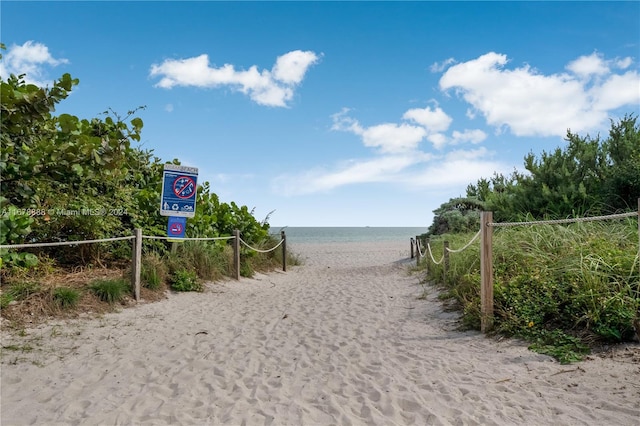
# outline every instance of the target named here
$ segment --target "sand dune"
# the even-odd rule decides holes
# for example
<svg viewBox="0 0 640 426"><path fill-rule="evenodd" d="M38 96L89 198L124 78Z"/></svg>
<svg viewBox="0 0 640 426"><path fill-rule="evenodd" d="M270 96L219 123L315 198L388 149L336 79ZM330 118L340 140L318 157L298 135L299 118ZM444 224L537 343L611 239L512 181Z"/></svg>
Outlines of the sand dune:
<svg viewBox="0 0 640 426"><path fill-rule="evenodd" d="M516 341L488 339L476 332L456 332L456 315L443 311L433 288L425 300L417 300L423 291L418 278L407 273L408 242L386 243L292 245L305 260L305 265L245 280L209 284L205 293L173 294L162 302L143 304L99 319L51 324L27 331L27 336L16 336L2 330L2 346L28 343L36 349L27 353L3 353L1 377L1 425L183 424L188 425L492 425L637 425L640 418L640 365L635 357L593 358L566 367L545 356L531 352ZM638 344L619 349L637 354Z"/></svg>

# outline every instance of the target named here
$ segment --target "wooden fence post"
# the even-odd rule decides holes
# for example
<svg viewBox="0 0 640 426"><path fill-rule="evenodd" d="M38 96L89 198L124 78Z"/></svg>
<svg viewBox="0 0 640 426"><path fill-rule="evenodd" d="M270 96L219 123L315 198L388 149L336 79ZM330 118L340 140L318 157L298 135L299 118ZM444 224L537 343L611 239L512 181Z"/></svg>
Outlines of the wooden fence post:
<svg viewBox="0 0 640 426"><path fill-rule="evenodd" d="M240 231L236 229L233 231L234 239L233 250L234 248L234 259L235 279L240 281Z"/></svg>
<svg viewBox="0 0 640 426"><path fill-rule="evenodd" d="M420 264L421 257L420 252L420 243L417 235L415 240L416 244L416 265L419 266Z"/></svg>
<svg viewBox="0 0 640 426"><path fill-rule="evenodd" d="M449 241L445 240L443 246L443 263L444 261L443 270L443 274L444 274L443 278L443 282L446 286L447 279L447 276L449 268L449 250L448 252L449 245Z"/></svg>
<svg viewBox="0 0 640 426"><path fill-rule="evenodd" d="M414 254L414 239L412 238L410 238L410 249L411 259L414 259L415 255Z"/></svg>
<svg viewBox="0 0 640 426"><path fill-rule="evenodd" d="M141 270L142 254L142 229L137 228L135 231L135 237L133 241L132 267L133 281L133 285L134 295L137 303L140 299Z"/></svg>
<svg viewBox="0 0 640 426"><path fill-rule="evenodd" d="M493 273L492 250L492 229L489 225L492 221L492 212L481 212L481 279L481 332L485 333L491 329L493 325Z"/></svg>
<svg viewBox="0 0 640 426"><path fill-rule="evenodd" d="M640 196L638 199L638 253L638 258L640 261ZM636 337L640 340L640 318L636 317L635 322L634 320L634 325L636 333ZM640 269L640 264L639 267Z"/></svg>
<svg viewBox="0 0 640 426"><path fill-rule="evenodd" d="M430 264L429 258L426 258L425 268L425 272L428 277L429 272ZM425 253L428 249L428 247L430 243L429 238L426 238L425 241Z"/></svg>
<svg viewBox="0 0 640 426"><path fill-rule="evenodd" d="M282 257L283 267L283 271L286 272L286 260L287 256L286 249L286 235L284 230L281 231L282 247Z"/></svg>

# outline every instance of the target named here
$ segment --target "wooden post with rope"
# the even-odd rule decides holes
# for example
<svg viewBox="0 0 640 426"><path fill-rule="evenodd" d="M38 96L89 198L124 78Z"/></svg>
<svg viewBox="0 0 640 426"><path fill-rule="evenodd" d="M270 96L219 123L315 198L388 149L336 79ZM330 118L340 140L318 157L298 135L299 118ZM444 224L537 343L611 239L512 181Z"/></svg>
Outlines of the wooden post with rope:
<svg viewBox="0 0 640 426"><path fill-rule="evenodd" d="M429 272L430 264L429 258L426 259L425 268L425 272L428 277ZM430 242L429 238L426 238L425 241L425 252L430 249L429 248Z"/></svg>
<svg viewBox="0 0 640 426"><path fill-rule="evenodd" d="M638 257L640 263L640 196L638 199L638 253ZM633 324L634 324L637 339L640 340L640 317L636 316L636 317ZM639 269L640 269L640 264L638 265Z"/></svg>
<svg viewBox="0 0 640 426"><path fill-rule="evenodd" d="M444 261L443 268L443 282L446 286L447 279L447 276L449 268L449 241L445 240L443 244L443 263Z"/></svg>
<svg viewBox="0 0 640 426"><path fill-rule="evenodd" d="M142 268L141 264L142 260L142 229L136 227L135 232L135 237L133 241L133 255L132 253L133 263L132 271L133 277L133 285L134 295L137 303L140 299L141 270Z"/></svg>
<svg viewBox="0 0 640 426"><path fill-rule="evenodd" d="M481 332L485 333L491 329L493 325L493 273L492 250L492 235L493 231L490 225L492 222L492 212L481 212L481 252L480 256L481 270Z"/></svg>
<svg viewBox="0 0 640 426"><path fill-rule="evenodd" d="M233 231L234 241L233 245L234 253L234 259L235 279L240 281L240 231L237 229Z"/></svg>
<svg viewBox="0 0 640 426"><path fill-rule="evenodd" d="M287 258L286 249L286 235L284 230L281 231L282 247L282 255L283 271L286 272L286 256Z"/></svg>
<svg viewBox="0 0 640 426"><path fill-rule="evenodd" d="M412 238L410 238L410 249L411 259L414 259L415 255L414 254L414 239Z"/></svg>

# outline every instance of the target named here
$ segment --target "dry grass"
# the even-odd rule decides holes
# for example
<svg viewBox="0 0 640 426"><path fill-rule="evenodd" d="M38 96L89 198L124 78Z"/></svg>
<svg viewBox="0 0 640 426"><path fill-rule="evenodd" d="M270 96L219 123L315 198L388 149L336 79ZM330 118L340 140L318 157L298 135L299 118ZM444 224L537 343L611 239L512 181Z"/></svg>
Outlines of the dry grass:
<svg viewBox="0 0 640 426"><path fill-rule="evenodd" d="M5 320L3 326L19 329L29 326L34 326L53 319L68 319L84 317L93 317L125 307L134 305L135 301L132 294L128 294L120 303L113 305L102 301L88 288L91 282L98 279L114 279L129 277L129 270L123 269L92 268L88 269L76 268L72 271L66 271L62 269L56 269L40 276L24 276L14 277L8 276L3 278L1 289L3 293L7 291L14 285L24 282L35 283L38 287L38 291L24 298L12 302L0 312L0 316ZM79 291L80 297L76 306L72 308L62 308L53 301L53 290L59 287L67 287ZM166 285L158 290L154 291L141 287L141 298L146 301L152 302L166 298Z"/></svg>

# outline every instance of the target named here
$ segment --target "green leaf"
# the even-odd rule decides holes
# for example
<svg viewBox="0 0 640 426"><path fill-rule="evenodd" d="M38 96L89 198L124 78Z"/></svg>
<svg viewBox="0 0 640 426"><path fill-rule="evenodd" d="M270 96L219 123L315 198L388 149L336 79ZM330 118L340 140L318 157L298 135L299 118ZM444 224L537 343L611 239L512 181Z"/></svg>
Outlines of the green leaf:
<svg viewBox="0 0 640 426"><path fill-rule="evenodd" d="M24 262L24 266L28 267L32 267L37 265L38 263L38 257L31 253L26 253L23 260Z"/></svg>
<svg viewBox="0 0 640 426"><path fill-rule="evenodd" d="M79 176L83 176L83 173L84 171L82 166L78 164L74 164L72 167L72 170Z"/></svg>

